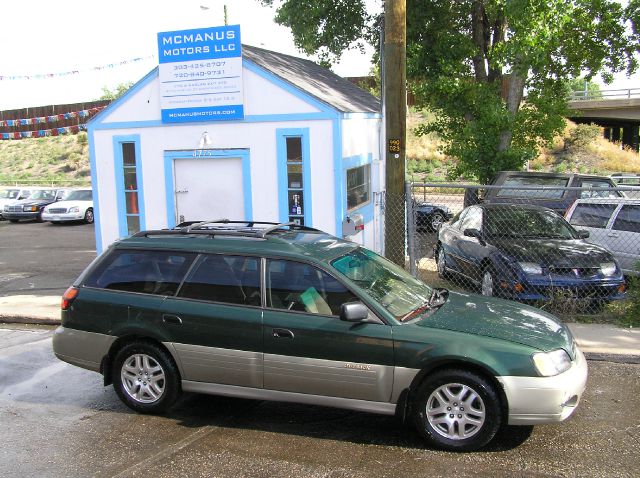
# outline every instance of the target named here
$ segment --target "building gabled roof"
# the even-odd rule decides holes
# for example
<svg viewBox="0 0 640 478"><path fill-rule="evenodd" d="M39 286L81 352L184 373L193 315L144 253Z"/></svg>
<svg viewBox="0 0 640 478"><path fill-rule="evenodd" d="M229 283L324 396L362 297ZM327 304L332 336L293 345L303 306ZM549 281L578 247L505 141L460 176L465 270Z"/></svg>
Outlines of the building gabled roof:
<svg viewBox="0 0 640 478"><path fill-rule="evenodd" d="M380 101L374 96L347 80L327 69L309 60L304 59L248 45L243 45L243 58L250 61L319 100L344 113L380 113Z"/></svg>

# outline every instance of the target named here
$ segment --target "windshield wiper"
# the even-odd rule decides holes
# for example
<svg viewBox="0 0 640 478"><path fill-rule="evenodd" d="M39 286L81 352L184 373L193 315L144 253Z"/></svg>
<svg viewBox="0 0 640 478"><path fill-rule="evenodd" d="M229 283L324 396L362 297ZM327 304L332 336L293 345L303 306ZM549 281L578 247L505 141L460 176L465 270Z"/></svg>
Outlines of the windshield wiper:
<svg viewBox="0 0 640 478"><path fill-rule="evenodd" d="M408 313L400 319L401 322L405 322L418 315L426 311L438 308L443 305L446 301L448 296L449 291L444 288L433 288L429 298L424 304Z"/></svg>

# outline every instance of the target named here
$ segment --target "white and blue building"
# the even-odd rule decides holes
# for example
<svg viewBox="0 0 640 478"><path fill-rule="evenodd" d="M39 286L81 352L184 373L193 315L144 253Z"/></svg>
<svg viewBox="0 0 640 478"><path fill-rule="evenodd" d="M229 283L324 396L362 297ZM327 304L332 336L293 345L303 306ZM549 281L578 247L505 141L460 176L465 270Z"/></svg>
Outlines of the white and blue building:
<svg viewBox="0 0 640 478"><path fill-rule="evenodd" d="M219 219L296 222L342 236L345 218L361 215L365 227L351 239L377 251L382 251L381 192L384 188L384 157L381 152L382 119L378 99L344 79L310 61L254 47L243 45L241 59L241 113L225 119L167 121L160 94L166 90L159 67L155 69L89 122L88 128L94 201L97 249L99 253L115 240L141 230L173 227L183 221Z"/></svg>

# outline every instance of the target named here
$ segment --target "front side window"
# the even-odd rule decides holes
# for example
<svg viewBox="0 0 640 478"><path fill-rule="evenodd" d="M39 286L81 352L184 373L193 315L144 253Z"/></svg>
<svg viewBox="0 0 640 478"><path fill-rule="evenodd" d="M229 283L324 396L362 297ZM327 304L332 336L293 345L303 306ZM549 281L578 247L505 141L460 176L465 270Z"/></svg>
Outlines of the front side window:
<svg viewBox="0 0 640 478"><path fill-rule="evenodd" d="M184 283L178 294L179 297L222 303L261 306L259 259L251 257L215 255L206 255L201 259Z"/></svg>
<svg viewBox="0 0 640 478"><path fill-rule="evenodd" d="M331 264L337 271L355 283L374 300L380 304L397 319L401 320L428 302L432 291L427 285L413 277L403 269L367 249L358 249L334 260Z"/></svg>
<svg viewBox="0 0 640 478"><path fill-rule="evenodd" d="M88 287L94 287L113 290L171 296L175 295L179 285L197 254L179 252L159 251L116 250L102 262L98 266L90 275L84 285Z"/></svg>
<svg viewBox="0 0 640 478"><path fill-rule="evenodd" d="M329 274L311 265L287 260L268 260L267 265L267 307L308 313L313 314L338 316L342 304L360 300L341 283Z"/></svg>
<svg viewBox="0 0 640 478"><path fill-rule="evenodd" d="M619 212L611 229L615 230L633 232L637 233L640 232L640 206L636 205L624 205Z"/></svg>
<svg viewBox="0 0 640 478"><path fill-rule="evenodd" d="M482 209L478 207L474 207L469 209L468 213L465 216L460 225L460 230L463 231L467 229L475 229L481 232L482 226Z"/></svg>
<svg viewBox="0 0 640 478"><path fill-rule="evenodd" d="M370 201L370 192L371 188L370 183L370 165L368 164L356 168L348 169L346 173L347 179L347 209L350 210L354 209Z"/></svg>
<svg viewBox="0 0 640 478"><path fill-rule="evenodd" d="M606 228L611 216L617 207L617 204L577 204L569 221L571 225L576 226L599 228Z"/></svg>

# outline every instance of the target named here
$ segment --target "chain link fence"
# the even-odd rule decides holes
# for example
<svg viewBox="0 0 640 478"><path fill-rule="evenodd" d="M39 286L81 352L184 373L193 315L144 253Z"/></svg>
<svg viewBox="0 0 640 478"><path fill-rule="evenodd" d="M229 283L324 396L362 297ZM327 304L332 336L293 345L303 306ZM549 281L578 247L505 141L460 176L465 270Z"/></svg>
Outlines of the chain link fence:
<svg viewBox="0 0 640 478"><path fill-rule="evenodd" d="M607 187L488 186L436 183L408 183L406 198L406 268L432 286L499 297L529 304L564 315L599 313L606 304L626 299L630 279L638 275L637 263L640 259L640 189L636 187Z"/></svg>

